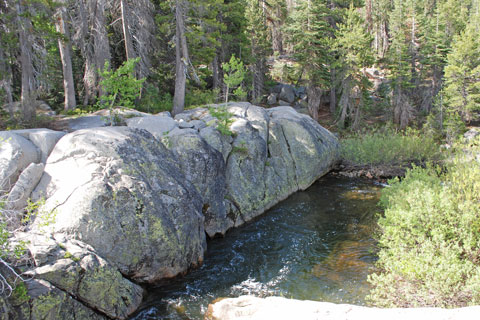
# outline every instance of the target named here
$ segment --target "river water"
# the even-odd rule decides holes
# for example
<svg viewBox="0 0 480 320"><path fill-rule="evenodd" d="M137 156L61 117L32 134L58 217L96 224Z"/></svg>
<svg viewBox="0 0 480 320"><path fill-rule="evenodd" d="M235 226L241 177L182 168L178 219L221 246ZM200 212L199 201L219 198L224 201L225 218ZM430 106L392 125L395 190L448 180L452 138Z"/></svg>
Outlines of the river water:
<svg viewBox="0 0 480 320"><path fill-rule="evenodd" d="M203 266L183 276L163 283L156 288L151 288L141 309L131 318L136 320L159 319L202 319L209 303L220 297L235 297L247 294L263 297L273 295L291 298L363 305L368 289L367 276L371 272L376 259L374 235L376 226L376 214L380 211L377 205L381 187L369 181L328 176L322 178L305 191L296 193L270 210L253 222L228 232L226 237L209 241Z"/></svg>

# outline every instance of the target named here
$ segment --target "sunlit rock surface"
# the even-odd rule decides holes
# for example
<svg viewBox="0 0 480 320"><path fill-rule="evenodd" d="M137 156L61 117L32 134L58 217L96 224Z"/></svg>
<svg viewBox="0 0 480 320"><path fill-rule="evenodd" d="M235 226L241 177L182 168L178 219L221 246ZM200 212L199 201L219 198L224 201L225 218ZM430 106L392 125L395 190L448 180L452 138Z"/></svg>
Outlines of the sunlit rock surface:
<svg viewBox="0 0 480 320"><path fill-rule="evenodd" d="M456 309L425 308L401 309L385 309L371 308L349 305L343 305L324 302L305 301L289 299L281 297L275 297L259 298L251 296L243 296L236 298L223 299L209 306L206 317L205 318L209 320L262 320L266 319L285 320L297 319L308 320L399 320L411 319L432 320L474 320L479 318L480 310L480 306Z"/></svg>

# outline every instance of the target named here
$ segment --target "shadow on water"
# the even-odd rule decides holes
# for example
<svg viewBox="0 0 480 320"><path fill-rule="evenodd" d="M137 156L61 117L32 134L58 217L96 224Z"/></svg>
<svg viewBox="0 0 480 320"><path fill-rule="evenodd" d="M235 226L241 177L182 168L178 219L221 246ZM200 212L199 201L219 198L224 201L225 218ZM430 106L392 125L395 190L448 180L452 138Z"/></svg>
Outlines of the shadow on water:
<svg viewBox="0 0 480 320"><path fill-rule="evenodd" d="M375 231L377 206L381 187L369 181L325 176L306 191L297 193L273 208L257 220L242 227L228 232L225 238L210 240L203 266L186 275L167 282L156 288L151 288L141 309L132 319L140 320L153 319L202 319L209 303L220 297L234 297L247 294L263 297L273 295L303 299L363 305L368 289L367 277L375 261L375 242L372 237Z"/></svg>

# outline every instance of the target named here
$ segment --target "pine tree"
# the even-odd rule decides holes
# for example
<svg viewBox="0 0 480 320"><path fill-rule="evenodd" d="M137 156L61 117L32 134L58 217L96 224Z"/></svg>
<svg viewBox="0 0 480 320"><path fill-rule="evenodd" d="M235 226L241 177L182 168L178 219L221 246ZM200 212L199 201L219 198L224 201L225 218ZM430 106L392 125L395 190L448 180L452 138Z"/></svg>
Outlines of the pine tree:
<svg viewBox="0 0 480 320"><path fill-rule="evenodd" d="M406 3L402 0L394 0L394 8L390 16L391 35L392 39L388 53L387 58L390 75L392 90L391 104L393 109L393 117L394 123L398 124L402 129L406 127L412 119L414 110L409 91L412 87L412 75L411 62L412 58L409 49L409 40L406 36L410 33L407 24L405 23L408 19L407 10L408 3Z"/></svg>
<svg viewBox="0 0 480 320"><path fill-rule="evenodd" d="M347 121L351 123L351 127L355 130L359 128L361 116L361 112L366 102L367 91L371 85L364 72L364 68L372 65L374 61L373 54L371 49L372 37L366 30L364 21L352 4L346 14L346 18L344 23L339 25L336 33L335 48L339 57L337 64L337 69L340 70L342 94L339 102L340 106L340 116L338 124L341 128L345 127Z"/></svg>
<svg viewBox="0 0 480 320"><path fill-rule="evenodd" d="M477 14L467 26L464 32L455 38L453 44L452 51L448 56L448 64L445 69L445 87L444 91L446 104L449 112L450 119L459 118L463 121L466 122L476 119L475 112L480 111L480 41L478 37L479 30L479 17ZM449 129L455 131L451 124Z"/></svg>
<svg viewBox="0 0 480 320"><path fill-rule="evenodd" d="M288 35L288 41L293 45L294 55L301 67L308 81L307 93L309 98L308 107L310 115L316 120L318 120L318 114L322 92L330 87L330 72L329 68L332 59L331 52L331 40L330 36L333 32L328 20L331 13L327 6L327 1L323 0L299 0L290 18L287 29Z"/></svg>
<svg viewBox="0 0 480 320"><path fill-rule="evenodd" d="M266 4L265 0L246 0L246 8L245 15L247 22L247 26L246 30L247 36L250 40L250 69L252 76L252 92L251 97L253 101L257 102L261 100L263 94L266 69L265 65L267 55L271 46L267 38L268 32L266 20Z"/></svg>

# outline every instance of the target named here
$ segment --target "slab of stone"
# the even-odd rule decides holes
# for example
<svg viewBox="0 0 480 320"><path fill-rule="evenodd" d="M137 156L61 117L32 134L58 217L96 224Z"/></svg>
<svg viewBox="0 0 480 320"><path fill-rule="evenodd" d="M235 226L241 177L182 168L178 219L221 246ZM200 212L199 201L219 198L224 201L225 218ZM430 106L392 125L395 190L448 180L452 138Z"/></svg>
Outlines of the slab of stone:
<svg viewBox="0 0 480 320"><path fill-rule="evenodd" d="M18 134L7 131L2 131L0 134L0 192L7 192L11 190L18 178L21 172L32 163L38 163L41 159L41 153L37 147L32 142Z"/></svg>
<svg viewBox="0 0 480 320"><path fill-rule="evenodd" d="M147 130L149 132L157 139L161 139L170 132L176 128L178 128L178 124L175 120L170 117L166 116L147 116L143 117L140 117L128 119L126 121L128 127Z"/></svg>
<svg viewBox="0 0 480 320"><path fill-rule="evenodd" d="M68 120L68 125L67 123L68 131L75 131L83 129L102 127L109 125L109 121L108 121L107 117L102 116L98 115L91 115L87 116L83 116L75 118L69 119Z"/></svg>
<svg viewBox="0 0 480 320"><path fill-rule="evenodd" d="M44 169L44 164L42 163L39 164L31 163L20 175L17 181L12 189L9 193L5 204L7 209L15 211L20 211L27 206L27 201L30 197L32 191L36 187L42 176Z"/></svg>
<svg viewBox="0 0 480 320"><path fill-rule="evenodd" d="M340 304L336 304L325 302L306 301L289 299L281 297L275 297L259 298L251 296L240 296L242 297L224 299L209 306L205 319L210 320L262 320L266 319L285 320L297 319L308 320L398 320L412 319L433 320L475 320L479 318L480 312L480 306L455 309L427 308L397 309L388 309L370 308L352 305Z"/></svg>
<svg viewBox="0 0 480 320"><path fill-rule="evenodd" d="M37 129L14 130L10 132L20 135L29 140L40 150L41 154L41 162L46 163L46 160L50 154L56 144L66 133L60 131L56 131L44 128Z"/></svg>

